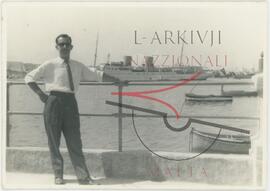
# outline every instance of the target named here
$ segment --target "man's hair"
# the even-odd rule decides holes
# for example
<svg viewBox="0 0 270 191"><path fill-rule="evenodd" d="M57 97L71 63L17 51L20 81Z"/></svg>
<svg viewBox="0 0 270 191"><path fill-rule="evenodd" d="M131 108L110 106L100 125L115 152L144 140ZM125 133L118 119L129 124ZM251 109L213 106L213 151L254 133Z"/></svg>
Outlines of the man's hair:
<svg viewBox="0 0 270 191"><path fill-rule="evenodd" d="M72 42L72 40L70 36L66 34L61 34L57 36L55 40L56 44L58 44L58 39L62 37L63 38L68 38L71 44Z"/></svg>

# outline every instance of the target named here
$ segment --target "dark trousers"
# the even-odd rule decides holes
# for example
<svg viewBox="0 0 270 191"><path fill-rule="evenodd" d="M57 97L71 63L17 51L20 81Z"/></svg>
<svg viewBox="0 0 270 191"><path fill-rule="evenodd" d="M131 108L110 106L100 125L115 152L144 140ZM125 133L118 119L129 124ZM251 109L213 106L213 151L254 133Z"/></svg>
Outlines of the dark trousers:
<svg viewBox="0 0 270 191"><path fill-rule="evenodd" d="M76 100L74 94L57 92L51 92L45 105L44 112L44 119L46 131L48 138L48 143L50 151L52 166L54 171L55 177L63 177L63 159L59 150L61 134L63 132L66 142L67 147L77 178L81 180L90 178L89 175L82 150L82 146L80 130L80 125L78 108Z"/></svg>

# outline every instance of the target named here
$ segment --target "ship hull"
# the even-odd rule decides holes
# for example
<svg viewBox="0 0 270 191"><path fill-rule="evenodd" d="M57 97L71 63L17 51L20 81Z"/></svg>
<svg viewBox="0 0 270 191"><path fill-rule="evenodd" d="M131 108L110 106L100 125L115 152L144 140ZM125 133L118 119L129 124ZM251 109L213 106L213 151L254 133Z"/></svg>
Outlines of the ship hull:
<svg viewBox="0 0 270 191"><path fill-rule="evenodd" d="M106 72L105 70L105 73L109 75L119 79L122 81L165 81L176 81L188 79L192 76L192 72L191 74L178 74L175 72L129 72L131 71L123 72L112 72L114 71ZM210 77L210 75L205 73L204 73L195 79L198 80L205 80Z"/></svg>

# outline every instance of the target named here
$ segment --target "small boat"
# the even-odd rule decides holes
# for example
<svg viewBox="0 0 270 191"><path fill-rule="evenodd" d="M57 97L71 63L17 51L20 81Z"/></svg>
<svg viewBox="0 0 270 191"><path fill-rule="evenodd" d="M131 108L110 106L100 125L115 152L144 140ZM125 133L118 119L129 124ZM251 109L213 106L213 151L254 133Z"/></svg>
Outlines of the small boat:
<svg viewBox="0 0 270 191"><path fill-rule="evenodd" d="M191 93L186 93L188 94L185 94L187 102L188 101L204 101L208 102L211 101L215 102L222 101L232 101L232 96L216 95L199 95Z"/></svg>
<svg viewBox="0 0 270 191"><path fill-rule="evenodd" d="M192 128L190 135L190 152L201 152L203 151L207 148L215 141L215 142L207 151L207 153L214 153L235 154L249 154L249 150L251 147L251 143L250 136L246 135L239 134L237 135L232 135L220 134L218 138L216 140L217 134L212 133L204 132Z"/></svg>
<svg viewBox="0 0 270 191"><path fill-rule="evenodd" d="M241 97L248 96L246 97L252 96L256 96L259 94L255 91L225 91L221 93L223 94L221 95L226 96Z"/></svg>
<svg viewBox="0 0 270 191"><path fill-rule="evenodd" d="M258 92L256 91L246 91L240 90L224 91L223 89L223 85L221 88L221 95L226 96L241 97L247 96L245 97L254 96L258 96Z"/></svg>

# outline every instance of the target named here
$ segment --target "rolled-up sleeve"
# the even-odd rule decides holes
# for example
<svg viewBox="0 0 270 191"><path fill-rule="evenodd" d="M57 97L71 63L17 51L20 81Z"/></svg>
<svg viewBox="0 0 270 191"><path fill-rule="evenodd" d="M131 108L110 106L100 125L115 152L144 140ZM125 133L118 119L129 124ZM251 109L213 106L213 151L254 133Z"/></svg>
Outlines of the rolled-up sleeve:
<svg viewBox="0 0 270 191"><path fill-rule="evenodd" d="M44 76L44 74L47 63L45 63L41 65L27 74L24 79L25 81L25 83L35 82L42 79Z"/></svg>
<svg viewBox="0 0 270 191"><path fill-rule="evenodd" d="M98 69L91 67L93 68L89 68L83 64L82 65L82 70L81 81L102 81L103 75L103 71L97 70Z"/></svg>

